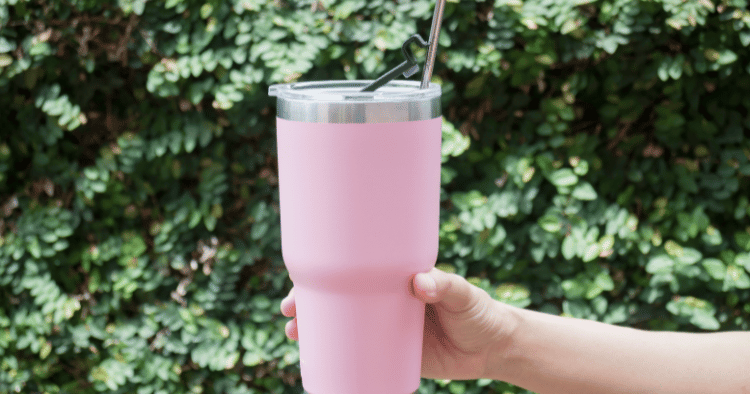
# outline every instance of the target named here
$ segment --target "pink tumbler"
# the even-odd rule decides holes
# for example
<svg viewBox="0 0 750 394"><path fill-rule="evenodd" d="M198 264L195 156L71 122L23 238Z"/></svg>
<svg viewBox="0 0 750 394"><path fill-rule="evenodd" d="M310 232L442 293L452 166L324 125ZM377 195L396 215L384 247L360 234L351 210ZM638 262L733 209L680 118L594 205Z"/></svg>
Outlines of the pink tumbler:
<svg viewBox="0 0 750 394"><path fill-rule="evenodd" d="M419 89L419 81L391 81L374 92L359 92L372 81L357 80L292 83L272 85L268 94L277 97L277 135L282 257L294 284L300 348L300 364L303 388L310 394L406 394L416 392L420 383L425 304L409 294L409 278L416 273L429 271L436 263L438 249L442 122L439 85L432 84L426 89Z"/></svg>

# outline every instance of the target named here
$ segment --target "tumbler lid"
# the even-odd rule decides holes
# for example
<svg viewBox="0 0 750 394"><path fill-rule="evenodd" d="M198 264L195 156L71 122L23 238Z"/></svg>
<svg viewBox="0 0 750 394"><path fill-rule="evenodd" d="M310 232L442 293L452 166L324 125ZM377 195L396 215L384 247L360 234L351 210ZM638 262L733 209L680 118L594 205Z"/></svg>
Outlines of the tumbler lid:
<svg viewBox="0 0 750 394"><path fill-rule="evenodd" d="M426 120L441 116L441 86L431 82L427 89L420 89L420 81L391 81L374 92L360 92L364 87L370 84L372 80L332 80L270 85L268 95L277 97L277 116L282 119L316 123L378 123Z"/></svg>

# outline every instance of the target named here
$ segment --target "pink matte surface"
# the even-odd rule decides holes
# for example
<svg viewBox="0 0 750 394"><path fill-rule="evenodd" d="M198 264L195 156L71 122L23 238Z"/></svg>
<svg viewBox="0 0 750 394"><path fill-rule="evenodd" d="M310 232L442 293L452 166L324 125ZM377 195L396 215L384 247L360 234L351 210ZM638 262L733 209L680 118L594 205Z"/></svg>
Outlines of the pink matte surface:
<svg viewBox="0 0 750 394"><path fill-rule="evenodd" d="M277 129L282 255L295 289L303 388L310 394L407 394L417 390L420 380L425 304L409 294L409 277L416 273L429 271L436 263L438 248L442 117L428 120L394 123L352 124L305 123L277 118Z"/></svg>

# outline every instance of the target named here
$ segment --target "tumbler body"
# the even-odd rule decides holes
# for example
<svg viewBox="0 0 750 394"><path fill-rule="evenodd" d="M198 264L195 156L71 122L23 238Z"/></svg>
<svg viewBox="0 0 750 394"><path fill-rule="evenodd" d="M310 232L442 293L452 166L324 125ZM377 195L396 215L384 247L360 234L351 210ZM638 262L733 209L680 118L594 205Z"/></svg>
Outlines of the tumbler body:
<svg viewBox="0 0 750 394"><path fill-rule="evenodd" d="M414 274L428 271L435 266L438 250L442 116L430 119L380 123L330 123L295 121L277 118L277 138L282 256L295 290L302 384L308 394L410 394L418 389L420 381L425 305L409 293L409 281Z"/></svg>

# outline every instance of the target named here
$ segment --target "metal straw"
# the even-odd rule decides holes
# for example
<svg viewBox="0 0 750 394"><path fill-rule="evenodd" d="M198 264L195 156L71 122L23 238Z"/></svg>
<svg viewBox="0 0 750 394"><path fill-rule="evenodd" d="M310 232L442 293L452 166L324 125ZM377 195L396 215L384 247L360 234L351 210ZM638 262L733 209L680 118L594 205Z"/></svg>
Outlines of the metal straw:
<svg viewBox="0 0 750 394"><path fill-rule="evenodd" d="M429 39L429 44L426 61L421 82L420 89L426 89L428 86L431 79L438 44L438 40L440 32L442 18L445 4L445 0L437 0L436 7L433 16L431 29Z"/></svg>

